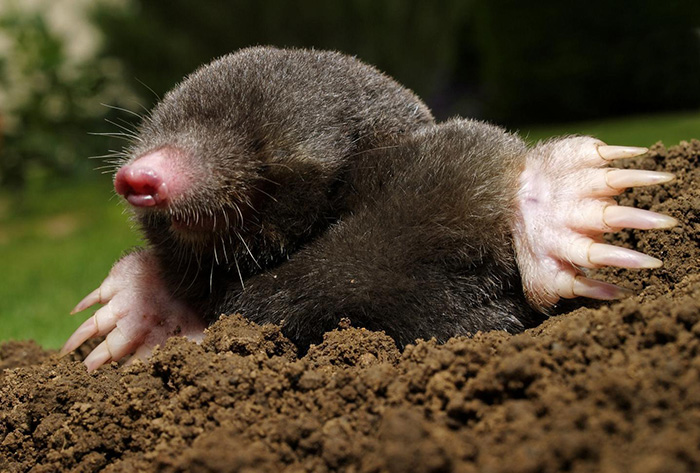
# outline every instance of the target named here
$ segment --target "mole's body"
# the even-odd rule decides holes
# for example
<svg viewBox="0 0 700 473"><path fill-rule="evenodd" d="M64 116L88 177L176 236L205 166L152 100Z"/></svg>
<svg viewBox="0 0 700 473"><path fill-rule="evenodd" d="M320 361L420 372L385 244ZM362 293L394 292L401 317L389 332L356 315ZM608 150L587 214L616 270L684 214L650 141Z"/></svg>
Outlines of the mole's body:
<svg viewBox="0 0 700 473"><path fill-rule="evenodd" d="M420 99L371 67L337 53L253 48L225 57L197 71L167 95L142 125L137 140L115 176L115 189L132 205L150 246L119 261L103 284L76 307L77 312L98 302L107 303L70 338L63 350L71 350L92 336L107 335L106 340L85 361L90 369L130 353L141 355L174 333L198 338L206 325L223 313L239 312L254 321L280 323L286 334L302 348L317 341L344 316L354 324L388 332L402 346L420 337L440 339L494 328L517 332L543 319L541 312L562 297L612 298L622 295L622 289L582 277L579 267L601 266L654 267L660 261L638 253L597 243L600 233L619 227L658 228L674 224L670 217L614 206L608 198L628 186L658 183L671 178L663 173L604 169L607 160L638 154L646 150L608 146L590 138L572 138L528 149L520 139L498 128L475 121L455 120L437 125Z"/></svg>
<svg viewBox="0 0 700 473"><path fill-rule="evenodd" d="M251 278L242 292L235 290L236 282L217 312L239 311L254 321L282 323L285 333L302 346L318 341L323 333L337 327L340 317L347 317L355 324L376 330L384 330L402 346L419 338L445 340L451 336L475 333L479 330L502 329L517 333L541 318L526 302L517 268L511 234L518 174L522 167L525 147L519 139L495 127L469 121L453 121L416 132L397 147L366 152L351 175L365 197L325 233L293 255L288 262Z"/></svg>

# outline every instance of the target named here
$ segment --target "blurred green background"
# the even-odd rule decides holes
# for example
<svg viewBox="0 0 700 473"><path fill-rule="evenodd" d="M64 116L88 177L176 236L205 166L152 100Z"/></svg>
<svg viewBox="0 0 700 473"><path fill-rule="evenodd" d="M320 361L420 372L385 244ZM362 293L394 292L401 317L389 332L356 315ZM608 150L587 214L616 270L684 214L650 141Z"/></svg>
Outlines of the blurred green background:
<svg viewBox="0 0 700 473"><path fill-rule="evenodd" d="M112 190L110 176L101 174L102 160L87 157L108 154L124 146L118 137L103 135L136 125L141 114L188 72L213 58L245 46L263 44L340 50L374 64L419 94L441 119L456 115L486 119L522 133L530 142L565 133L590 133L610 143L645 146L661 140L668 144L700 136L700 1L567 1L463 0L409 1L401 0L297 1L268 0L230 1L225 0L150 2L143 0L1 0L0 5L0 340L32 338L48 347L58 347L84 317L70 318L67 313L78 300L99 284L117 257L140 241Z"/></svg>

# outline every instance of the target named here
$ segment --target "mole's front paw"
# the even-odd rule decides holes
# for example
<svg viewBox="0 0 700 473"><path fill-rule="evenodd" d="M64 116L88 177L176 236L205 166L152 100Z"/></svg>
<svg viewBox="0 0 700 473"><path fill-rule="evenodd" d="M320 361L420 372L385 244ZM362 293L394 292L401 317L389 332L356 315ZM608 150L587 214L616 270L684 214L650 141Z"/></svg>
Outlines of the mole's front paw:
<svg viewBox="0 0 700 473"><path fill-rule="evenodd" d="M90 338L107 335L105 340L94 349L86 358L84 362L90 372L108 362L118 360L129 354L142 358L147 356L156 345L161 344L170 336L179 335L194 339L201 339L206 325L202 317L182 302L173 297L162 282L155 259L147 250L125 256L116 263L101 286L88 295L73 309L72 313L80 312L98 303L105 304L80 326L67 341L60 353L65 354L75 349Z"/></svg>
<svg viewBox="0 0 700 473"><path fill-rule="evenodd" d="M675 176L667 173L632 169L626 170L606 167L614 159L639 156L647 152L645 148L611 146L590 137L571 137L547 142L532 149L527 156L525 168L521 175L517 204L519 212L514 230L514 240L525 292L530 302L536 307L542 310L552 306L561 298L571 298L579 296L601 299L615 299L625 295L630 291L613 285L585 277L582 268L613 266L628 268L656 268L663 264L659 259L631 250L602 243L602 234L623 228L652 229L673 227L677 222L671 217L640 209L618 206L611 197L630 187L658 184L670 181Z"/></svg>

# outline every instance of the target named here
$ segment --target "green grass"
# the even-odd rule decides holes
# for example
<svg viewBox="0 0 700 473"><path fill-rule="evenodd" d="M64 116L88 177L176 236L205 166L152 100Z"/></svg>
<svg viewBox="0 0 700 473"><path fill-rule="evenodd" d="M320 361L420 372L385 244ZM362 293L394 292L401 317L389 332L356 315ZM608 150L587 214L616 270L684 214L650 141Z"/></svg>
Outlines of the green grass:
<svg viewBox="0 0 700 473"><path fill-rule="evenodd" d="M72 317L67 314L77 302L100 283L114 263L124 251L138 244L138 239L122 211L123 207L112 194L110 181L95 175L91 182L56 182L30 189L20 195L11 195L6 191L0 191L0 341L10 339L33 339L46 347L57 348L91 311ZM557 135L577 133L593 135L611 144L647 146L661 140L668 146L692 138L700 138L700 112L636 117L538 127L519 130L531 142Z"/></svg>
<svg viewBox="0 0 700 473"><path fill-rule="evenodd" d="M661 140L667 146L676 144L683 140L688 140L692 138L700 139L700 112L685 112L681 113L628 117L624 118L531 127L532 128L523 128L518 132L531 143L554 136L574 134L592 135L610 144L633 146L649 146Z"/></svg>
<svg viewBox="0 0 700 473"><path fill-rule="evenodd" d="M84 319L84 315L70 316L69 312L80 299L98 285L106 275L114 261L127 249L138 243L138 238L131 228L116 198L111 198L111 184L102 178L95 182L85 183L58 182L48 188L12 195L5 191L0 194L0 340L15 339L34 339L44 347L58 348L66 338Z"/></svg>

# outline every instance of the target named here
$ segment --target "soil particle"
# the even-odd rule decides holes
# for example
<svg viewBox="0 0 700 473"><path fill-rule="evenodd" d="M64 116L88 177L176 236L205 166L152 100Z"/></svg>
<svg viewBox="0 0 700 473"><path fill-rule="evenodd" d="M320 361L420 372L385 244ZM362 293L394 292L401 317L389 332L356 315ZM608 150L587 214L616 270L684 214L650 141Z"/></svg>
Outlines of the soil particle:
<svg viewBox="0 0 700 473"><path fill-rule="evenodd" d="M61 359L31 342L9 342L0 348L0 471L48 471L283 472L547 472L700 472L700 216L700 141L691 141L667 149L658 144L634 165L676 173L677 180L660 188L636 189L623 195L620 202L670 214L682 222L675 230L659 232L623 231L609 237L611 241L663 258L665 267L652 271L604 270L601 277L634 289L638 295L613 304L577 303L563 305L560 313L536 328L515 336L500 332L480 333L471 338L455 338L442 345L422 340L400 352L386 335L352 327L347 320L301 357L275 326L257 326L236 315L224 316L210 328L201 346L174 337L148 360L123 367L113 364L89 375L76 356Z"/></svg>

